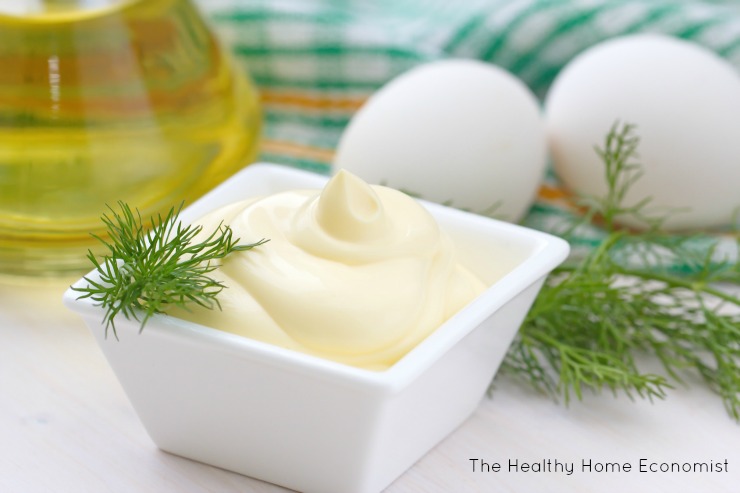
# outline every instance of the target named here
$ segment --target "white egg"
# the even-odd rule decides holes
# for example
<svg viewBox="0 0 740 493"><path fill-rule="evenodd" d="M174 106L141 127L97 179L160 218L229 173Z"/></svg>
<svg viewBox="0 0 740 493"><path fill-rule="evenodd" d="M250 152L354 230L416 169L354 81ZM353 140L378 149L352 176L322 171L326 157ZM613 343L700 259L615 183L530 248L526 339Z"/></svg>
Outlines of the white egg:
<svg viewBox="0 0 740 493"><path fill-rule="evenodd" d="M594 151L594 146L602 146L605 136L616 121L636 124L635 134L640 138L637 162L642 165L644 174L631 188L624 201L625 205L633 205L645 198L652 197L649 208L661 213L674 209L663 226L668 230L700 229L729 224L734 210L740 206L740 76L734 68L709 50L682 40L656 35L634 35L606 41L587 50L572 60L557 77L545 101L548 138L556 172L566 186L579 194L603 196L607 190L603 163ZM631 217L622 217L621 223L639 228L643 223Z"/></svg>
<svg viewBox="0 0 740 493"><path fill-rule="evenodd" d="M532 204L543 175L546 162L546 143L543 120L537 100L523 83L505 71L490 64L471 60L445 60L419 66L397 77L374 94L354 116L341 138L334 161L335 169L344 168L371 183L383 184L415 194L424 199L482 213L497 205L492 215L511 221L518 221Z"/></svg>

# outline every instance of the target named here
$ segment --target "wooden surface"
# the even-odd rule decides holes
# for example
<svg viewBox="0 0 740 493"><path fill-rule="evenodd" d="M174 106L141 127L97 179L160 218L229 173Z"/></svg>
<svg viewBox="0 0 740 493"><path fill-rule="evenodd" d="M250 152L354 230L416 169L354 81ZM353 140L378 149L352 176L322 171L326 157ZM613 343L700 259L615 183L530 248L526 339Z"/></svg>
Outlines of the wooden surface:
<svg viewBox="0 0 740 493"><path fill-rule="evenodd" d="M501 383L492 397L483 400L476 413L463 425L388 488L387 492L490 492L740 492L740 426L727 416L719 399L699 384L673 390L667 400L653 403L608 395L589 398L566 409L511 383ZM0 285L0 493L84 492L280 492L281 488L158 451L150 441L82 320L61 305L61 295L68 282L39 286ZM653 462L727 462L727 472L680 473L638 472L640 458ZM509 472L509 461L540 463L544 460L574 463L574 472ZM631 472L581 472L581 461L631 463ZM481 472L471 458L502 465L500 472Z"/></svg>

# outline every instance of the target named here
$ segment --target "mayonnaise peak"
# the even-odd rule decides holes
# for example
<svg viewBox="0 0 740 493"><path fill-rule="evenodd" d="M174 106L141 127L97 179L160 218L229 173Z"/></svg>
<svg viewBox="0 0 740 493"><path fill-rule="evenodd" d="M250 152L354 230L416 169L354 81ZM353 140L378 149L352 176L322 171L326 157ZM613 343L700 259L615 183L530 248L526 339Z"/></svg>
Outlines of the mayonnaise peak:
<svg viewBox="0 0 740 493"><path fill-rule="evenodd" d="M197 222L210 232L222 221L231 227L235 236L247 242L268 238L269 242L249 251L233 253L212 276L228 286L220 295L221 312L196 308L191 314L180 310L177 315L209 326L329 359L369 369L385 369L394 363L482 291L486 286L457 262L453 243L428 212L411 197L390 188L369 185L347 171L339 171L321 191L309 190L290 191L233 204L212 212Z"/></svg>

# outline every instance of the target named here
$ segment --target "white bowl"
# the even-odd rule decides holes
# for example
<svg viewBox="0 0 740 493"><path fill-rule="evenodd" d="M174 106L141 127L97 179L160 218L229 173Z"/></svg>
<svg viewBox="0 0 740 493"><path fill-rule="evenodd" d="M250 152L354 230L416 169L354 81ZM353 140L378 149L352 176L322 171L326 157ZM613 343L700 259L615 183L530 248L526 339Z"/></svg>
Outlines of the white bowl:
<svg viewBox="0 0 740 493"><path fill-rule="evenodd" d="M165 451L300 491L325 493L376 492L387 486L474 412L491 381L521 323L548 273L567 257L568 247L565 241L543 233L434 204L424 203L457 245L464 264L491 286L387 371L364 370L277 347L168 316L154 316L140 334L138 322L121 319L116 322L119 339L104 336L103 309L69 289L64 295L65 304L85 319L153 442ZM322 188L328 178L276 165L256 164L244 169L183 212L182 219L188 222L217 207L243 198L297 188Z"/></svg>

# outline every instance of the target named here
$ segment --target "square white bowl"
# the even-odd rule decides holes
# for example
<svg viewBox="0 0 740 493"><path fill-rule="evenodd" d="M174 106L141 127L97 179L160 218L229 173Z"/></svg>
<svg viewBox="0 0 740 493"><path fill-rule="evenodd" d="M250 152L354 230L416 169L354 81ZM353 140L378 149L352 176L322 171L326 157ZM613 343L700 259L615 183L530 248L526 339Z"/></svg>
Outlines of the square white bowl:
<svg viewBox="0 0 740 493"><path fill-rule="evenodd" d="M458 426L476 409L548 273L567 257L569 248L564 240L533 230L422 201L455 242L464 264L488 284L489 288L386 371L364 370L274 346L164 315L154 316L140 334L138 321L116 320L118 339L105 336L102 308L70 289L64 295L65 304L84 318L152 440L162 450L296 490L326 493L376 492L382 490ZM186 209L180 217L187 223L218 207L245 198L299 188L322 188L328 177L277 165L254 163ZM74 286L86 284L82 278Z"/></svg>

